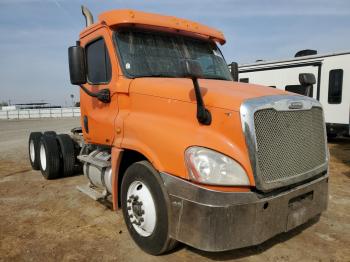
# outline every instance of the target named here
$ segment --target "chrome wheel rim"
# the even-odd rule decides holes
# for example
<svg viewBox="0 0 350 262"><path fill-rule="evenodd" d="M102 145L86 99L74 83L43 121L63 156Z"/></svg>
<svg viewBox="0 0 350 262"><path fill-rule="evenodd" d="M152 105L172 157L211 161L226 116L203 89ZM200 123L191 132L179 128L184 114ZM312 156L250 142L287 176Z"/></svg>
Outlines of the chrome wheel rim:
<svg viewBox="0 0 350 262"><path fill-rule="evenodd" d="M46 157L46 153L45 148L43 144L41 144L40 151L40 160L41 166L44 171L46 170L47 162Z"/></svg>
<svg viewBox="0 0 350 262"><path fill-rule="evenodd" d="M30 158L33 163L35 160L35 149L34 142L35 141L31 140L29 146Z"/></svg>
<svg viewBox="0 0 350 262"><path fill-rule="evenodd" d="M130 184L128 189L127 196L127 211L128 217L133 227L137 232L139 234L144 237L150 236L153 232L155 228L156 224L156 212L155 203L151 193L149 189L143 182L139 181L135 181Z"/></svg>

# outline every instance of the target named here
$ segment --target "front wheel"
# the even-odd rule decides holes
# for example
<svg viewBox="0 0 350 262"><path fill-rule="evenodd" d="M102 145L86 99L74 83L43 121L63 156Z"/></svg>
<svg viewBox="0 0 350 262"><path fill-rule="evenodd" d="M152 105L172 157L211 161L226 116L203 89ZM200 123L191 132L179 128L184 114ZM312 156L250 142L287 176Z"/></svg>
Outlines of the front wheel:
<svg viewBox="0 0 350 262"><path fill-rule="evenodd" d="M121 194L121 200L124 219L130 234L138 246L146 252L153 255L159 255L172 249L177 242L169 237L168 204L166 193L162 188L160 178L158 173L148 161L141 161L133 164L127 169L122 181Z"/></svg>

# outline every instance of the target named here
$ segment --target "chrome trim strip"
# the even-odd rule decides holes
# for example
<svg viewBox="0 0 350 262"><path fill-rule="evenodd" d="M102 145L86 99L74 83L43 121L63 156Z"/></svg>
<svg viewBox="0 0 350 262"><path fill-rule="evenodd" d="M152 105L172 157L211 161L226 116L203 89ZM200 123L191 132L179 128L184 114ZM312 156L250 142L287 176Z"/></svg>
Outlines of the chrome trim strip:
<svg viewBox="0 0 350 262"><path fill-rule="evenodd" d="M246 143L255 180L256 186L258 189L266 192L276 188L285 186L303 181L316 175L323 171L328 171L329 153L327 145L327 137L323 111L324 138L325 143L326 159L324 164L297 177L291 178L287 180L265 183L259 175L260 171L257 162L257 152L258 148L256 138L254 119L254 115L256 111L264 109L274 109L277 111L298 111L309 110L313 107L318 107L322 108L322 105L316 100L309 97L298 95L278 95L274 96L268 96L246 100L240 105L240 110L242 129L245 136ZM297 103L299 108L292 108Z"/></svg>
<svg viewBox="0 0 350 262"><path fill-rule="evenodd" d="M248 192L225 192L212 190L191 182L169 174L164 172L160 172L161 177L169 195L179 197L184 200L207 206L237 205L240 205L254 202L259 201L258 195L250 191Z"/></svg>

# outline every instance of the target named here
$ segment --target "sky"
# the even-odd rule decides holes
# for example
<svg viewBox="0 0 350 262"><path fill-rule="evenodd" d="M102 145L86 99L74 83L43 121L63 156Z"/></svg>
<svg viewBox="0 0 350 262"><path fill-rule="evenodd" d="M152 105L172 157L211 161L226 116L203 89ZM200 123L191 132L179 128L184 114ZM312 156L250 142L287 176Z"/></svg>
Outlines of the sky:
<svg viewBox="0 0 350 262"><path fill-rule="evenodd" d="M138 10L176 16L196 21L221 30L227 39L227 43L220 47L225 57L227 62L249 63L258 59L273 60L293 57L298 50L305 49L316 49L320 53L325 53L350 50L350 0L344 0L172 0L67 0L0 0L0 101L10 101L14 103L39 102L43 101L58 105L71 105L71 94L75 95L75 100L79 100L78 87L70 85L68 67L67 48L74 44L85 24L84 18L81 14L80 5L85 5L91 10L95 17L103 11L130 8Z"/></svg>

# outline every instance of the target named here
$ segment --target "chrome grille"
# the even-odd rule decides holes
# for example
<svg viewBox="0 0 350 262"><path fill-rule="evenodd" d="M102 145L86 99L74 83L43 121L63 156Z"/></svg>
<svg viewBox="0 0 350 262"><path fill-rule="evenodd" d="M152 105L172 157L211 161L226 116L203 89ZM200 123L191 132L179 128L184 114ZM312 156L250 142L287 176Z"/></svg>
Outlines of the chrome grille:
<svg viewBox="0 0 350 262"><path fill-rule="evenodd" d="M327 156L325 142L322 108L318 107L313 107L307 110L280 111L270 108L258 110L254 114L254 121L257 151L256 152L256 170L258 175L264 184L286 182L296 178L300 179L301 176L323 165L327 162Z"/></svg>

